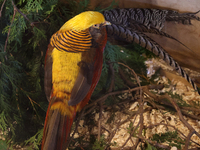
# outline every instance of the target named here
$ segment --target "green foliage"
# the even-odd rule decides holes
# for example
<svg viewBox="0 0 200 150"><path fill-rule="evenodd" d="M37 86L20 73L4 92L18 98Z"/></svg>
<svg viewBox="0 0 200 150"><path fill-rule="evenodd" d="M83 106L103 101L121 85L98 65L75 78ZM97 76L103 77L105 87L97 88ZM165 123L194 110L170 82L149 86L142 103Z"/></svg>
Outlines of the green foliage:
<svg viewBox="0 0 200 150"><path fill-rule="evenodd" d="M14 41L19 44L21 45L22 43L22 37L27 27L26 25L26 21L25 21L24 17L17 13L15 16L15 18L13 22L12 26L8 25L5 27L2 33L5 34L9 31L10 27L11 29L8 41L9 43L13 41Z"/></svg>
<svg viewBox="0 0 200 150"><path fill-rule="evenodd" d="M125 60L129 67L134 68L134 71L138 73L139 74L147 75L146 74L146 65L144 63L147 59L148 58L144 55L148 55L146 56L151 57L154 55L152 53L147 51L147 50L136 44L131 44L127 46L126 45L126 49L129 51L125 51L130 55L125 59L127 60ZM139 66L141 67L138 67Z"/></svg>
<svg viewBox="0 0 200 150"><path fill-rule="evenodd" d="M118 62L119 62L124 59L129 55L122 50L125 49L116 45L112 45L111 43L107 42L106 46L104 50L104 54L103 65L101 77L93 94L94 95L95 95L100 92L100 91L105 90L109 87L111 80L110 80L112 76L110 72L109 65L111 65L115 73L115 75L118 71L118 66L119 68ZM123 86L123 81L118 77L120 76L115 76L117 85L116 86L120 88L121 87ZM106 103L109 105L109 102Z"/></svg>
<svg viewBox="0 0 200 150"><path fill-rule="evenodd" d="M7 121L4 111L0 114L0 120L1 124L0 125L0 130L5 131L8 127Z"/></svg>
<svg viewBox="0 0 200 150"><path fill-rule="evenodd" d="M95 141L93 145L92 150L104 150L107 145L106 144L105 135L103 135L101 136L99 141L97 140Z"/></svg>
<svg viewBox="0 0 200 150"><path fill-rule="evenodd" d="M173 132L168 132L160 134L154 134L152 138L153 141L157 141L159 143L163 143L165 142L169 144L169 146L175 146L179 149L181 149L181 145L185 144L184 143L184 140L178 136L178 132L176 131L171 131Z"/></svg>
<svg viewBox="0 0 200 150"><path fill-rule="evenodd" d="M181 106L190 107L190 105L186 103L187 102L183 100L182 96L176 93L173 94L171 90L170 92L167 93L171 96L171 98L175 99L178 106Z"/></svg>
<svg viewBox="0 0 200 150"><path fill-rule="evenodd" d="M54 33L69 19L83 11L89 10L89 0L84 0L78 1L67 0L64 2L56 0L19 0L14 2L20 13L17 11L14 13L13 5L11 0L7 0L3 8L2 15L0 19L0 28L2 29L0 35L0 129L7 132L6 138L6 142L0 140L0 149L4 149L8 145L21 144L25 144L29 146L29 149L39 149L41 143L43 126L48 103L45 96L43 88L44 68L44 62L46 50L51 36ZM111 82L112 75L109 68L110 63L113 68L115 81L115 90L123 89L127 89L119 75L118 71L119 67L123 70L126 76L134 83L136 83L133 73L125 67L118 64L119 61L130 67L135 71L140 78L142 86L149 83L146 76L146 66L143 64L147 57L154 57L151 52L144 49L137 45L129 45L123 48L118 46L107 43L104 53L104 57L103 68L101 78L93 94L95 97L99 97L107 91ZM92 149L103 149L106 147L105 136L101 136L100 141L94 140L90 142L93 143ZM121 100L117 97L109 97L106 101L106 105L113 105ZM101 11L108 10L116 6L118 4L113 1L111 5L105 9L97 8L94 10ZM115 117L115 110L107 122L108 123L112 122ZM129 132L133 131L133 124L130 124L128 128ZM3 0L0 0L0 6L2 6ZM83 141L83 137L77 140ZM91 119L90 122L93 126Z"/></svg>
<svg viewBox="0 0 200 150"><path fill-rule="evenodd" d="M27 1L26 7L25 7L29 13L31 11L38 12L39 10L43 10L42 5L43 0L31 0ZM24 0L23 2L25 2Z"/></svg>
<svg viewBox="0 0 200 150"><path fill-rule="evenodd" d="M176 103L179 107L191 107L194 105L189 104L185 101L183 100L182 96L176 93L172 93L174 92L171 90L165 93L169 93L167 94L171 96L170 97L174 99ZM171 107L167 106L166 109L168 109L170 113L174 114L175 109ZM171 103L168 99L164 99L164 101L167 101L170 105Z"/></svg>
<svg viewBox="0 0 200 150"><path fill-rule="evenodd" d="M2 140L0 140L0 149L3 150L7 150L7 146L8 147L6 142Z"/></svg>
<svg viewBox="0 0 200 150"><path fill-rule="evenodd" d="M130 122L129 127L127 127L128 133L132 134L133 138L134 136L135 138L138 133L138 131L139 127L137 127L136 131L134 125L133 127L133 122ZM135 131L133 134L134 129Z"/></svg>
<svg viewBox="0 0 200 150"><path fill-rule="evenodd" d="M134 127L133 126L133 122L130 122L129 127L127 127L128 133L131 133L133 131Z"/></svg>
<svg viewBox="0 0 200 150"><path fill-rule="evenodd" d="M147 144L147 148L144 149L146 150L157 150L154 146L150 145L146 140Z"/></svg>
<svg viewBox="0 0 200 150"><path fill-rule="evenodd" d="M118 2L115 2L115 0L113 0L111 4L106 8L103 8L102 10L101 6L96 7L95 10L96 11L103 12L103 11L112 9L117 6L118 6Z"/></svg>
<svg viewBox="0 0 200 150"><path fill-rule="evenodd" d="M41 142L43 134L43 129L40 130L33 136L29 139L25 141L25 144L33 143L27 148L31 150L34 149L39 149L39 146Z"/></svg>
<svg viewBox="0 0 200 150"><path fill-rule="evenodd" d="M148 53L146 49L143 48L138 45L129 45L125 47L121 47L116 45L113 45L108 42L105 48L104 53L104 60L103 65L101 78L98 85L96 89L98 89L99 85L102 87L102 85L106 85L107 88L109 84L109 83L107 80L107 76L110 75L109 70L109 66L108 62L111 63L113 68L115 72L115 82L115 90L120 89L124 87L124 84L119 75L117 75L116 74L118 74L118 69L119 65L118 62L121 62L128 66L132 68L134 68L134 70L141 79L142 81L142 85L146 85L148 83L146 75L146 67L144 63L147 59L147 57L142 55L144 52L147 53ZM132 82L136 83L136 79L135 81L134 76L129 70L128 72L126 67L120 66L123 69L125 69L124 73L130 78L134 79L134 81ZM152 56L151 51L148 55L149 57Z"/></svg>
<svg viewBox="0 0 200 150"><path fill-rule="evenodd" d="M2 15L0 19L0 28L2 29L0 35L0 127L2 131L8 131L8 127L10 130L6 137L7 142L12 145L19 143L31 144L29 148L39 148L41 141L43 124L45 119L46 110L48 105L43 89L43 82L44 74L43 76L44 58L50 37L54 33L68 20L81 12L89 9L89 0L75 1L67 0L69 1L62 2L55 0L33 0L27 1L25 0L13 1L18 10L14 11L12 1L7 0L3 8ZM3 1L1 0L0 5L2 6ZM103 9L98 8L99 12ZM117 69L117 65L115 64L115 69ZM110 7L106 9L110 9L114 4ZM115 53L113 49L112 53ZM110 59L115 61L115 59Z"/></svg>
<svg viewBox="0 0 200 150"><path fill-rule="evenodd" d="M44 76L43 74L44 58L51 35L57 31L67 20L75 15L80 11L84 11L85 7L89 1L88 0L80 3L76 3L73 1L67 1L67 3L61 3L56 0L32 0L28 1L22 0L14 2L16 6L20 11L14 11L11 0L7 0L3 8L2 15L0 19L0 28L2 29L0 35L0 127L2 131L8 131L8 127L11 132L7 132L6 139L9 144L13 145L17 143L22 143L31 144L30 147L38 148L41 142L42 132L40 132L43 127L48 102L44 94L43 87L43 80ZM0 6L2 5L3 1L0 1Z"/></svg>
<svg viewBox="0 0 200 150"><path fill-rule="evenodd" d="M104 60L102 72L107 74L108 72L108 64L106 64L107 61L111 61L109 62L113 63L113 69L117 71L118 71L119 64L118 66L117 61L118 63L121 59L122 60L129 56L125 51L124 53L124 48L120 47L116 45L113 45L109 42L107 42L104 52Z"/></svg>
<svg viewBox="0 0 200 150"><path fill-rule="evenodd" d="M198 101L192 101L192 106L196 108L199 108L200 106L200 102Z"/></svg>

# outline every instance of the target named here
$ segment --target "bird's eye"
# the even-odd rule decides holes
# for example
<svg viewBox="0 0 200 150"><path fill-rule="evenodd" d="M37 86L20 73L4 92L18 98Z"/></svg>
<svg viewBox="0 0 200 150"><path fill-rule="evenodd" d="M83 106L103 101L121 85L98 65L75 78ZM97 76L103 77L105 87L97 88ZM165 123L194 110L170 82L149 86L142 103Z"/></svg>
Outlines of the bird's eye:
<svg viewBox="0 0 200 150"><path fill-rule="evenodd" d="M93 27L99 29L99 24L94 24Z"/></svg>

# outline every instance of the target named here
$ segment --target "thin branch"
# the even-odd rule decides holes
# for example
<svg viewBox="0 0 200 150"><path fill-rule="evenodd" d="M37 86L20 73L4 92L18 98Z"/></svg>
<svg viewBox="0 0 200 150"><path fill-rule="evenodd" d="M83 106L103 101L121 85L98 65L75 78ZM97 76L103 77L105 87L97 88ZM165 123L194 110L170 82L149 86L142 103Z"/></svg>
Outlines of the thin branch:
<svg viewBox="0 0 200 150"><path fill-rule="evenodd" d="M190 139L193 134L196 134L200 139L200 134L197 132L196 131L183 117L183 111L181 111L181 110L175 102L170 96L166 94L162 96L159 96L159 97L150 92L146 89L143 90L146 92L146 93L157 101L159 102L160 100L164 99L168 99L176 110L179 117L179 118L182 122L189 130L190 131L186 139L185 144L185 148L184 148L185 150L188 149L188 144L189 146Z"/></svg>
<svg viewBox="0 0 200 150"><path fill-rule="evenodd" d="M6 1L7 0L4 0L4 1L1 7L0 14L0 19L1 17L4 5Z"/></svg>
<svg viewBox="0 0 200 150"><path fill-rule="evenodd" d="M172 107L174 106L170 103L166 101L163 101L162 97L158 97L158 96L152 93L148 90L148 88L145 89L144 87L143 90L147 95L151 97L157 102L161 104L167 106ZM192 118L190 119L200 120L200 117L190 114L189 115L186 111L182 110L181 109L181 113L185 116ZM155 108L157 108L165 110L166 108L160 105L158 105L154 103L152 102L154 101L150 101L146 100L147 101ZM187 110L196 111L194 112L198 112L200 111L194 108L186 107L181 107L180 105L180 108ZM157 107L154 107L155 106Z"/></svg>
<svg viewBox="0 0 200 150"><path fill-rule="evenodd" d="M137 116L138 115L138 111L134 111L135 112L126 119L124 121L121 121L117 123L115 130L113 132L111 132L110 136L109 135L108 146L111 142L114 136L114 137L118 129L119 129L120 126L127 122L135 116L135 119ZM135 115L136 115L136 116Z"/></svg>
<svg viewBox="0 0 200 150"><path fill-rule="evenodd" d="M172 104L176 110L180 119L186 126L190 131L194 130L194 128L184 119L180 109L173 99L168 95L166 95L166 94L161 97L164 98L165 98L169 100ZM199 137L200 137L200 135L197 133Z"/></svg>
<svg viewBox="0 0 200 150"><path fill-rule="evenodd" d="M165 95L161 97L168 99L172 104L176 110L178 114L179 118L183 123L189 130L190 131L185 142L185 146L184 149L187 150L189 145L190 139L194 133L195 134L200 138L200 134L197 132L196 131L188 122L184 119L180 109L173 99L168 95Z"/></svg>
<svg viewBox="0 0 200 150"><path fill-rule="evenodd" d="M12 0L12 4L15 9L28 21L30 22L31 26L34 26L34 24L28 19L26 15L19 10L14 3L13 0Z"/></svg>
<svg viewBox="0 0 200 150"><path fill-rule="evenodd" d="M100 141L101 131L101 125L102 115L103 107L102 109L103 105L103 102L102 101L98 104L100 105L99 108L100 109L99 112L100 110L99 114L98 127L98 139L97 137L98 141Z"/></svg>
<svg viewBox="0 0 200 150"><path fill-rule="evenodd" d="M99 116L98 125L98 142L100 140L101 132L101 124L102 116L103 106L103 102L108 98L106 97L105 96L104 100L103 100L99 102L100 108ZM111 81L108 91L108 93L112 91L114 87L114 70L112 64L108 62L109 64L109 70L111 73Z"/></svg>
<svg viewBox="0 0 200 150"><path fill-rule="evenodd" d="M195 130L191 130L186 139L185 142L184 150L187 150L189 146L191 138L193 135L193 133L194 135L196 131Z"/></svg>
<svg viewBox="0 0 200 150"><path fill-rule="evenodd" d="M200 113L200 108L187 107L184 107L180 106L180 108L185 110L194 111Z"/></svg>
<svg viewBox="0 0 200 150"><path fill-rule="evenodd" d="M140 122L138 122L138 123L134 128L132 132L131 131L130 135L125 142L121 147L123 150L124 147L131 138L134 133L135 133L138 128L140 124Z"/></svg>
<svg viewBox="0 0 200 150"><path fill-rule="evenodd" d="M165 145L163 145L155 141L152 141L148 139L146 139L142 136L138 136L138 138L144 141L145 144L146 142L146 141L152 145L159 148L170 149L170 147Z"/></svg>
<svg viewBox="0 0 200 150"><path fill-rule="evenodd" d="M138 83L140 90L139 88L140 93L139 106L140 119L139 122L140 126L138 134L140 136L142 136L142 131L144 126L144 122L143 113L144 113L143 106L144 106L143 95L142 97L143 93L139 78L138 77L134 70L132 69L128 66L122 63L118 62L118 64L122 65L130 70L131 70L131 71L135 77L137 81L137 85ZM136 149L139 143L139 139L137 139L136 143L133 147L133 149ZM131 137L131 134L130 135Z"/></svg>
<svg viewBox="0 0 200 150"><path fill-rule="evenodd" d="M84 107L82 110L83 111L81 111L79 116L76 122L76 126L74 131L72 135L69 139L68 144L67 142L67 147L68 147L74 136L78 129L78 126L80 121L83 116L85 109Z"/></svg>
<svg viewBox="0 0 200 150"><path fill-rule="evenodd" d="M126 93L130 93L131 92L140 90L140 87L135 87L137 88L134 88L126 90L117 91L108 93L94 101L93 103L87 105L86 108L88 108L103 100L109 96L121 94ZM153 85L148 85L146 86L141 86L142 89L154 89L155 85L151 86Z"/></svg>
<svg viewBox="0 0 200 150"><path fill-rule="evenodd" d="M137 85L133 83L129 80L128 80L123 71L120 67L118 68L119 74L121 78L124 82L126 84L130 87L132 88L137 87Z"/></svg>
<svg viewBox="0 0 200 150"><path fill-rule="evenodd" d="M95 105L91 106L91 107L88 111L83 114L83 116L84 116L92 112L95 108L97 106L95 102ZM88 108L90 107L83 107L87 109Z"/></svg>
<svg viewBox="0 0 200 150"><path fill-rule="evenodd" d="M148 128L152 129L153 127L162 125L171 127L172 128L179 132L185 139L187 137L178 129L174 126L169 124L161 123L156 123L158 124L154 124L144 127L146 129ZM200 144L192 140L190 141L199 146L200 146Z"/></svg>

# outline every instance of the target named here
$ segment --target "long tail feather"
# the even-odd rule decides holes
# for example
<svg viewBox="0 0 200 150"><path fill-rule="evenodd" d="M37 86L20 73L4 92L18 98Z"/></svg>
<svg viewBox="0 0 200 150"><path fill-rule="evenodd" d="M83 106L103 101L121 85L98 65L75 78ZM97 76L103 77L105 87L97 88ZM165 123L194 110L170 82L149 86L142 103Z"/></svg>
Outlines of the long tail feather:
<svg viewBox="0 0 200 150"><path fill-rule="evenodd" d="M144 34L133 30L131 28L120 26L121 25L112 24L111 26L107 26L107 31L109 36L113 36L120 37L121 39L131 43L135 43L134 42L145 48L149 50L158 56L162 59L168 64L174 68L178 73L188 81L199 94L200 96L200 91L198 91L198 89L196 85L183 69L181 67L164 49L153 40L151 38Z"/></svg>
<svg viewBox="0 0 200 150"><path fill-rule="evenodd" d="M146 26L149 28L152 27L156 28L160 30L162 29L166 20L165 19L168 13L168 10L151 9L135 8L121 9L115 8L117 9L108 10L103 12L103 14L106 20L110 21L111 23L113 22L128 27L131 20L133 20Z"/></svg>
<svg viewBox="0 0 200 150"><path fill-rule="evenodd" d="M42 146L42 150L66 150L68 137L70 133L71 128L73 121L75 115L72 117L65 115L63 115L59 109L52 110L51 108L52 104L50 102L49 107L46 116L45 124L44 128Z"/></svg>
<svg viewBox="0 0 200 150"><path fill-rule="evenodd" d="M104 11L103 14L106 20L112 22L110 23L114 23L119 24L124 26L129 27L131 21L134 21L138 23L142 24L150 29L151 28L155 28L159 30L160 31L164 27L164 23L167 21L174 21L179 22L186 25L190 25L191 24L191 20L195 20L200 21L200 19L196 14L200 12L200 11L199 11L195 13L180 13L176 11L172 10L151 9L145 8L127 8L123 9L115 8L117 9L108 10Z"/></svg>
<svg viewBox="0 0 200 150"><path fill-rule="evenodd" d="M196 53L191 50L191 49L181 42L172 36L166 33L161 30L157 30L159 29L153 27L149 28L146 26L140 23L133 21L131 21L130 28L138 31L139 32L150 33L160 35L164 37L170 38L170 39L174 40L182 45L194 53Z"/></svg>
<svg viewBox="0 0 200 150"><path fill-rule="evenodd" d="M194 13L178 13L178 12L173 10L169 10L167 15L166 17L166 21L176 21L186 25L190 25L191 24L191 20L195 20L200 21L200 19L196 14L200 12L200 11L198 11Z"/></svg>

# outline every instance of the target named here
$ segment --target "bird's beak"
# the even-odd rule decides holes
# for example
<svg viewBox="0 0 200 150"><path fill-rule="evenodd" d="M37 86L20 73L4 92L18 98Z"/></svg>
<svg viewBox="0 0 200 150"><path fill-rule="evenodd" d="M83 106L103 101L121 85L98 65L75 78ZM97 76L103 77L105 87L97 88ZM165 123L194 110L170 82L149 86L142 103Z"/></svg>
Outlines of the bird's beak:
<svg viewBox="0 0 200 150"><path fill-rule="evenodd" d="M103 24L103 26L107 25L111 25L112 24L108 21L105 21Z"/></svg>

